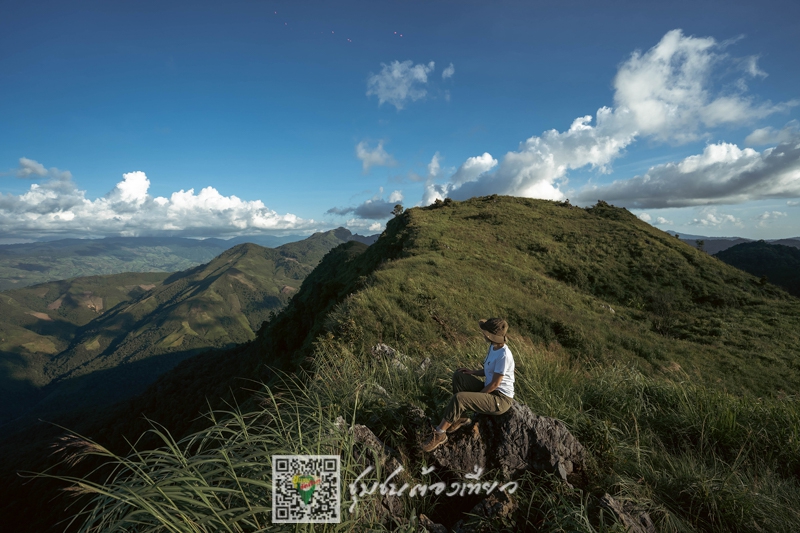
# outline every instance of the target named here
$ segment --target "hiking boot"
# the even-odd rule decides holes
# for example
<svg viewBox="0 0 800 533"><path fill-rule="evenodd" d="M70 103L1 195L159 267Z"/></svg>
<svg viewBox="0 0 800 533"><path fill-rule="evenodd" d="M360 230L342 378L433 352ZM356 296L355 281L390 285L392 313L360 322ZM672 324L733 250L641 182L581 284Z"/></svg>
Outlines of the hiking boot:
<svg viewBox="0 0 800 533"><path fill-rule="evenodd" d="M432 451L447 441L447 435L444 433L440 433L433 429L433 433L429 440L422 445L422 451L427 453Z"/></svg>
<svg viewBox="0 0 800 533"><path fill-rule="evenodd" d="M452 433L456 431L465 425L470 423L471 421L470 419L465 417L461 417L451 424L446 431L448 433Z"/></svg>

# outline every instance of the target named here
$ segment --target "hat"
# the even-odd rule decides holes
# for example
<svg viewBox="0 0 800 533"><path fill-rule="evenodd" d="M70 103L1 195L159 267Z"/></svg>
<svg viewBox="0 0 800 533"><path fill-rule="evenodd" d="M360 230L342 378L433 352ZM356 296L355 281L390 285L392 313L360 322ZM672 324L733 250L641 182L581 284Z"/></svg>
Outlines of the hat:
<svg viewBox="0 0 800 533"><path fill-rule="evenodd" d="M506 334L509 326L505 320L498 318L491 318L490 320L482 319L478 321L479 326L486 337L493 342L498 344L506 342Z"/></svg>

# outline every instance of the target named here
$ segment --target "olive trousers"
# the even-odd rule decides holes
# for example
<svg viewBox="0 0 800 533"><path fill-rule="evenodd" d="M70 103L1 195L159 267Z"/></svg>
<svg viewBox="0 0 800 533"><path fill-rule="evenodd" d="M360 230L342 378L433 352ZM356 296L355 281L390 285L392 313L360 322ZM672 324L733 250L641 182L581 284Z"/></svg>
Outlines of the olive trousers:
<svg viewBox="0 0 800 533"><path fill-rule="evenodd" d="M479 392L484 388L484 377L459 372L455 372L452 377L453 395L446 407L443 416L444 420L452 424L461 417L464 411L473 411L477 413L497 415L505 413L513 403L513 399L497 391L490 393Z"/></svg>

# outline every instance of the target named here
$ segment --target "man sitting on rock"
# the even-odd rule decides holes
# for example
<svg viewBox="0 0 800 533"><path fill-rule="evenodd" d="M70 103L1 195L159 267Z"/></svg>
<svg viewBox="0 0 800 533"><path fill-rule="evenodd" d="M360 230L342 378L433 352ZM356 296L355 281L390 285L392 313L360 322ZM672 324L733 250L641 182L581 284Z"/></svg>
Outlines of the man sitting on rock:
<svg viewBox="0 0 800 533"><path fill-rule="evenodd" d="M492 318L488 320L480 320L478 324L484 337L491 344L481 370L458 369L453 375L452 381L454 394L445 409L443 417L438 427L434 428L432 436L422 447L423 452L430 452L447 441L447 433L452 433L465 424L470 422L469 418L462 417L463 412L469 410L479 413L498 415L506 412L513 405L514 387L514 373L515 365L512 353L506 343L506 334L509 326L504 319Z"/></svg>

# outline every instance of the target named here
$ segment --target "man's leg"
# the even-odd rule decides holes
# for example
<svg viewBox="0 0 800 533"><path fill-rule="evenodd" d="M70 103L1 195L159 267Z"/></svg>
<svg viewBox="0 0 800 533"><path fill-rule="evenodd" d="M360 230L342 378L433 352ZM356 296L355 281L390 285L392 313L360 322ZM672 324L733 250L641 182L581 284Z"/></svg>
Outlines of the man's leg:
<svg viewBox="0 0 800 533"><path fill-rule="evenodd" d="M478 392L482 390L485 382L485 378L481 376L476 376L472 374L467 374L463 372L455 372L452 377L452 385L453 393L455 394L459 392Z"/></svg>
<svg viewBox="0 0 800 533"><path fill-rule="evenodd" d="M440 445L447 441L446 433L452 424L455 430L466 422L462 418L462 412L469 410L486 414L501 414L509 408L513 400L508 398L480 392L484 387L484 378L461 372L454 372L452 380L454 394L445 409L443 418L438 427L434 428L433 436L422 446L423 451L428 452L432 451Z"/></svg>
<svg viewBox="0 0 800 533"><path fill-rule="evenodd" d="M445 418L443 418L438 427L433 428L433 433L429 440L422 447L423 451L428 452L432 451L447 440L446 432L450 428L451 424L455 423L455 429L464 423L463 419L459 422L461 410L455 407L457 414L454 419L452 413L454 409L453 405L456 399L459 394L470 393L474 394L483 389L485 380L481 377L461 372L455 372L452 377L452 384L454 395L445 410Z"/></svg>
<svg viewBox="0 0 800 533"><path fill-rule="evenodd" d="M471 410L478 413L493 414L499 414L501 407L496 396L487 393L475 392L459 392L454 394L444 411L442 419L450 424L461 418L463 412Z"/></svg>
<svg viewBox="0 0 800 533"><path fill-rule="evenodd" d="M461 372L454 372L452 380L452 386L454 395L460 392L479 392L485 387L485 378L482 376L478 376ZM456 431L462 426L470 422L468 418L462 416L458 416L452 419L452 426L450 421L443 419L443 423L439 427L449 433Z"/></svg>

